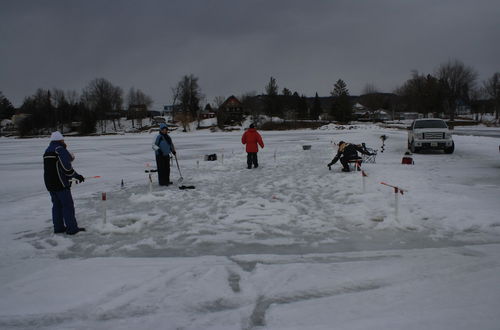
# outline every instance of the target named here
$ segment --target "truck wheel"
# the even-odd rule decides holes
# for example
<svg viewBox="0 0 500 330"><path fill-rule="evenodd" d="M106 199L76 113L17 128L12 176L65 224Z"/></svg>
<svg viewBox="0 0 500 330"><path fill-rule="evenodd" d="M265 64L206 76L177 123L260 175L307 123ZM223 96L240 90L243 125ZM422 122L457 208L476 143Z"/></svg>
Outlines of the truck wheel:
<svg viewBox="0 0 500 330"><path fill-rule="evenodd" d="M413 153L418 153L420 150L420 148L414 146L414 141L412 141L410 145L410 151Z"/></svg>
<svg viewBox="0 0 500 330"><path fill-rule="evenodd" d="M444 152L447 154L452 154L454 151L454 142L452 142L452 146L448 148L445 148Z"/></svg>

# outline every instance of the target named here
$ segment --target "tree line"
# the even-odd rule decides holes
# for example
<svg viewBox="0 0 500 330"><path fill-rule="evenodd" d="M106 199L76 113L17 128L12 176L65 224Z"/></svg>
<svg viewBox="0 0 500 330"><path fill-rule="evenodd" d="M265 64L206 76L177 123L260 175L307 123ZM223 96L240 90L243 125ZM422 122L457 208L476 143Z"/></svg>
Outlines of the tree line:
<svg viewBox="0 0 500 330"><path fill-rule="evenodd" d="M59 89L44 89L40 88L32 95L25 98L18 111L23 117L19 119L18 127L20 135L43 134L55 130L63 131L63 127L77 124L76 130L82 134L90 134L98 130L102 133L106 133L106 121L111 119L115 130L120 126L120 119L123 115L123 110L125 102L128 110L127 117L136 121L140 124L142 119L147 116L147 109L151 107L153 99L139 89L131 88L125 97L122 89L103 78L96 78L89 83L80 94L75 91L66 91ZM0 118L12 118L16 110L8 100L0 91Z"/></svg>
<svg viewBox="0 0 500 330"><path fill-rule="evenodd" d="M494 112L497 123L500 109L500 72L496 72L488 79L479 84L477 80L478 73L471 67L458 60L450 60L438 67L433 74L420 74L416 71L411 72L411 77L392 93L380 93L373 84L367 84L359 97L350 96L347 84L340 78L334 85L327 102L319 100L318 95L313 98L298 97L296 92L292 94L289 89L283 87L282 94L278 95L278 87L276 81L272 76L266 87L267 104L264 113L268 115L284 116L287 112L287 98L294 97L298 104L293 109L298 112L300 119L318 119L320 114L329 119L345 123L353 118L353 103L358 102L370 110L384 109L394 112L417 112L426 116L431 113L436 114L444 114L454 121L456 108L460 105L468 105L474 113ZM305 106L300 103L308 103L307 112Z"/></svg>
<svg viewBox="0 0 500 330"><path fill-rule="evenodd" d="M239 98L243 105L244 113L256 120L260 115L299 120L317 120L321 118L346 123L353 119L352 106L355 101L374 111L381 108L395 112L417 112L426 115L430 113L445 113L453 122L456 107L461 104L469 105L474 112L495 112L497 123L500 109L500 72L496 72L488 79L479 84L477 80L478 73L471 67L458 60L451 60L438 66L433 74L423 74L413 71L409 79L391 93L380 93L373 84L367 84L359 97L350 96L346 81L339 79L334 84L329 97L306 97L285 87L280 91L276 79L272 76L264 88L265 93L259 95L254 92L243 94ZM122 89L103 78L98 78L91 81L79 95L76 91L71 91L38 89L32 96L26 97L18 112L29 115L19 123L20 134L43 134L48 130L59 129L78 121L77 130L82 134L89 134L99 130L104 134L106 130L106 121L112 121L115 131L126 108L126 117L142 127L142 119L147 116L153 102L152 98L139 89L131 88L125 97ZM185 76L171 89L173 116L186 129L188 124L196 120L200 121L201 103L206 101L199 84L199 78L191 74ZM0 91L0 119L12 117L16 110L5 96ZM218 121L221 126L230 124L229 117L225 117L223 112L219 112ZM219 95L213 102L213 108L219 108L226 99Z"/></svg>

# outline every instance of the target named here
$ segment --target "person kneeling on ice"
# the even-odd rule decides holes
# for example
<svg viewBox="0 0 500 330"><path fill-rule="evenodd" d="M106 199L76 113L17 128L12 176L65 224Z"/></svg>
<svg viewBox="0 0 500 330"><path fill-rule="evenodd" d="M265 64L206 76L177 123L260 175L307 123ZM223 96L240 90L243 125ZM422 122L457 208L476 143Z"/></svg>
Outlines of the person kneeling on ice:
<svg viewBox="0 0 500 330"><path fill-rule="evenodd" d="M172 141L170 136L168 134L168 129L166 124L162 123L160 126L160 131L153 144L152 147L155 152L156 161L159 184L161 186L167 186L174 183L170 181L170 153L172 153L175 157L176 153L175 148Z"/></svg>
<svg viewBox="0 0 500 330"><path fill-rule="evenodd" d="M71 163L75 158L67 149L64 138L60 132L56 131L51 134L51 141L43 156L44 162L44 180L46 187L50 194L52 203L52 218L54 229L54 233L65 233L70 235L74 235L81 231L86 229L78 226L75 216L74 204L70 188L71 188L70 178L74 178L80 183L84 181L84 177L76 172L72 167Z"/></svg>
<svg viewBox="0 0 500 330"><path fill-rule="evenodd" d="M264 144L261 135L257 131L254 124L250 124L249 128L245 132L242 137L242 144L246 144L247 160L247 169L251 169L253 163L254 168L258 168L258 160L257 156L258 150L258 144L262 148L264 148Z"/></svg>
<svg viewBox="0 0 500 330"><path fill-rule="evenodd" d="M349 165L349 161L356 160L361 160L357 152L368 155L373 155L365 150L361 145L357 145L344 142L340 140L338 150L336 155L333 159L327 166L331 171L331 166L335 164L339 159L343 167L342 172L350 172Z"/></svg>

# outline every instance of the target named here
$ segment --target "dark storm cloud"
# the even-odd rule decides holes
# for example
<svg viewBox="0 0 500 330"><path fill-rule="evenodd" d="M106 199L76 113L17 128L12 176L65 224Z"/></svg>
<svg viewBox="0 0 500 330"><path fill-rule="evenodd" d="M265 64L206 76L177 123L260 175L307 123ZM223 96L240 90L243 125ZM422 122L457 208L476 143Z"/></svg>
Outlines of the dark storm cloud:
<svg viewBox="0 0 500 330"><path fill-rule="evenodd" d="M381 91L389 92L409 78L412 69L431 74L439 64L457 58L476 69L482 81L500 69L500 35L497 21L500 16L500 2L491 0L423 1L249 1L47 1L0 1L0 89L15 105L20 105L24 97L33 94L37 88L57 88L80 91L94 78L103 77L127 91L132 86L139 88L154 98L157 106L171 102L170 90L185 73L197 75L208 102L218 95L240 94L251 91L262 92L270 76L274 76L280 86L312 96L315 92L327 96L338 78L345 80L352 94L359 94L367 83L373 84Z"/></svg>

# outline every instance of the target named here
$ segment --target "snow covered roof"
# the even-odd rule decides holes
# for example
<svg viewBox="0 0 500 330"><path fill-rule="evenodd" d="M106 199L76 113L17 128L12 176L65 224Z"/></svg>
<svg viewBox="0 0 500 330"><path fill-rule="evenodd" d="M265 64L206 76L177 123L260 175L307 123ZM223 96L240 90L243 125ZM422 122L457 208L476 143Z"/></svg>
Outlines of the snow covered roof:
<svg viewBox="0 0 500 330"><path fill-rule="evenodd" d="M362 110L366 108L366 107L359 103L357 103L353 105L353 108L360 110Z"/></svg>
<svg viewBox="0 0 500 330"><path fill-rule="evenodd" d="M1 119L0 125L2 126L6 126L13 125L13 124L12 120L8 119L3 119L2 121Z"/></svg>

